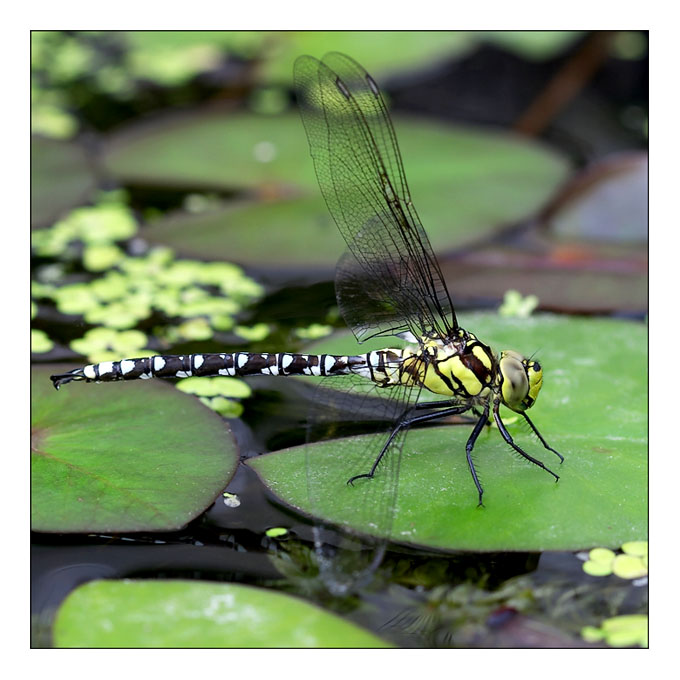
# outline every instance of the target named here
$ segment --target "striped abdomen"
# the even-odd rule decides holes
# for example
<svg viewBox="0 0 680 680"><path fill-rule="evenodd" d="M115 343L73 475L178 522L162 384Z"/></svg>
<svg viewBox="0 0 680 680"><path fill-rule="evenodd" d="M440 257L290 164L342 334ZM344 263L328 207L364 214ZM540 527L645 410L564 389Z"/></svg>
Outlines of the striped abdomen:
<svg viewBox="0 0 680 680"><path fill-rule="evenodd" d="M389 378L398 368L402 355L401 351L388 349L355 356L322 354L323 355L283 353L249 353L243 352L182 355L178 356L156 356L88 365L63 374L50 376L57 389L63 384L73 381L101 382L155 378L184 378L188 377L270 375L275 376L303 375L326 376L356 373L382 384L389 384Z"/></svg>

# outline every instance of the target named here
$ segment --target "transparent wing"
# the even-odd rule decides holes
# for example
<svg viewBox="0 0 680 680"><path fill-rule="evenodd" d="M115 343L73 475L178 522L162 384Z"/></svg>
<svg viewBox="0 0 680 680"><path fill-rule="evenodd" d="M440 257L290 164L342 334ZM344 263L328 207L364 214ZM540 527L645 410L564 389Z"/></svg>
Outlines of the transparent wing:
<svg viewBox="0 0 680 680"><path fill-rule="evenodd" d="M316 552L322 577L331 592L340 595L359 587L369 580L381 560L391 533L397 495L400 459L407 429L402 430L391 441L373 478L356 480L351 486L346 483L352 477L369 472L388 439L394 425L411 412L421 388L405 387L382 389L358 376L327 377L319 382L314 395L314 406L309 418L306 452L307 485L309 501L317 520L314 531ZM368 431L368 434L347 436L346 425L351 423L351 432Z"/></svg>
<svg viewBox="0 0 680 680"><path fill-rule="evenodd" d="M308 56L299 57L295 64L295 84L298 101L319 183L330 212L347 244L348 250L339 262L336 278L336 293L343 316L359 341L380 335L395 335L409 330L416 338L432 330L445 337L457 326L455 315L439 265L412 203L394 130L385 103L375 82L361 66L345 55L330 52L321 61Z"/></svg>

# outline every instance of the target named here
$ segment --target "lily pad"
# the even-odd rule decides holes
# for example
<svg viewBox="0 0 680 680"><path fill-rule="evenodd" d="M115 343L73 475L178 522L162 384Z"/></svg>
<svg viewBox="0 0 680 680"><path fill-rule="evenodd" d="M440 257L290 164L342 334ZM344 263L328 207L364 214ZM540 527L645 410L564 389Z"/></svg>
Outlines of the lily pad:
<svg viewBox="0 0 680 680"><path fill-rule="evenodd" d="M544 387L530 417L550 444L566 457L563 465L517 422L508 426L516 442L560 475L559 484L543 471L514 455L494 426L481 435L476 444L474 458L485 489L484 507L476 508L476 492L465 460L465 444L471 428L462 426L415 429L409 433L402 455L398 496L391 537L396 541L449 550L502 551L574 550L595 545L617 547L624 541L647 537L647 358L645 325L621 321L578 319L544 316L515 320L488 314L461 315L461 323L497 349L508 348L531 354L535 349L544 368ZM281 500L305 513L348 526L367 535L377 533L370 523L353 524L362 493L381 493L380 468L374 480L359 480L354 487L344 484L349 477L368 470L352 468L365 445L366 435L312 445L311 475L325 475L313 483L326 489L322 505L309 506L304 446L262 456L248 462ZM348 339L318 344L312 351L343 352L361 351ZM342 456L335 455L342 446Z"/></svg>
<svg viewBox="0 0 680 680"><path fill-rule="evenodd" d="M32 375L32 431L31 454L32 488L32 528L37 531L56 532L171 531L184 526L209 506L224 488L235 470L238 458L235 443L225 422L193 398L162 382L113 383L105 386L82 383L72 383L56 392L48 377L63 367L34 368Z"/></svg>
<svg viewBox="0 0 680 680"><path fill-rule="evenodd" d="M142 129L133 128L110 139L105 156L106 167L123 182L231 189L263 189L281 200L247 203L199 214L179 214L158 220L144 233L147 238L202 257L254 264L262 263L296 267L311 255L308 243L314 243L312 264L335 265L342 243L318 190L302 125L297 116L219 116L213 113L199 113L179 119L161 120ZM500 227L530 215L542 206L568 173L567 161L545 147L512 135L473 128L448 126L411 119L397 119L395 124L412 194L436 251L469 243ZM275 151L266 163L258 159L257 148L265 142Z"/></svg>
<svg viewBox="0 0 680 680"><path fill-rule="evenodd" d="M299 599L278 592L239 585L177 580L161 581L110 581L103 580L89 583L74 590L66 599L58 611L54 626L54 644L58 647L112 648L225 648L229 647L248 648L389 647L385 641L337 616Z"/></svg>
<svg viewBox="0 0 680 680"><path fill-rule="evenodd" d="M48 139L33 136L31 143L31 221L34 226L45 226L57 219L69 209L83 202L90 196L96 185L95 179L84 151L74 143Z"/></svg>

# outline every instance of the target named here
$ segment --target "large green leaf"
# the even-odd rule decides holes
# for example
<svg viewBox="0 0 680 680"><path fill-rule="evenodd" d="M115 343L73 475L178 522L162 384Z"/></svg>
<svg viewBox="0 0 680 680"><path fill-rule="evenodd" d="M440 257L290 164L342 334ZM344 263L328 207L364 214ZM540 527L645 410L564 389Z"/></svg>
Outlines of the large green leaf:
<svg viewBox="0 0 680 680"><path fill-rule="evenodd" d="M520 425L508 425L517 442L562 477L556 485L548 474L514 455L494 427L478 438L474 458L485 489L484 508L476 508L476 492L466 465L465 446L470 427L453 426L414 430L407 439L401 463L399 491L392 535L397 541L450 550L463 549L483 551L512 550L578 549L595 545L617 546L627 540L647 537L647 373L646 326L623 321L576 319L547 316L518 320L505 320L490 314L464 315L463 325L497 348L513 348L529 354L536 350L544 368L544 388L530 416L547 440L566 457L563 465ZM363 516L356 511L359 484L370 485L365 492L380 494L384 479L360 480L353 488L344 483L351 476L368 470L348 467L348 460L357 457L365 443L365 437L314 445L310 463L313 475L325 470L323 478L314 482L327 490L322 505L309 506L304 446L259 457L249 462L280 499L304 512L336 522ZM323 352L357 352L347 340L323 346ZM369 535L375 531L366 523L352 527Z"/></svg>
<svg viewBox="0 0 680 680"><path fill-rule="evenodd" d="M204 257L254 264L294 266L310 261L310 243L314 244L311 254L311 264L334 265L340 252L342 241L336 233L318 189L302 125L297 115L271 117L248 115L223 116L199 113L179 119L160 120L143 128L133 128L111 139L104 158L108 168L124 182L252 189L264 186L290 187L304 196L262 204L254 202L198 214L179 214L156 221L144 234L149 238ZM567 161L545 147L508 134L435 124L411 119L398 119L395 124L412 194L436 251L446 250L479 239L501 225L512 223L538 210L567 174ZM265 142L274 152L269 162L257 161L257 148ZM291 190L278 192L289 197Z"/></svg>
<svg viewBox="0 0 680 680"><path fill-rule="evenodd" d="M73 383L55 392L48 376L64 367L34 368L32 376L32 528L37 531L54 532L158 531L178 529L201 513L227 484L237 465L237 451L229 429L220 418L193 398L159 381L100 385Z"/></svg>
<svg viewBox="0 0 680 680"><path fill-rule="evenodd" d="M201 647L225 648L230 647L250 648L387 647L387 643L370 633L340 618L302 600L281 593L241 585L188 581L104 581L92 582L78 588L70 594L59 609L54 626L54 644L58 647L186 648Z"/></svg>

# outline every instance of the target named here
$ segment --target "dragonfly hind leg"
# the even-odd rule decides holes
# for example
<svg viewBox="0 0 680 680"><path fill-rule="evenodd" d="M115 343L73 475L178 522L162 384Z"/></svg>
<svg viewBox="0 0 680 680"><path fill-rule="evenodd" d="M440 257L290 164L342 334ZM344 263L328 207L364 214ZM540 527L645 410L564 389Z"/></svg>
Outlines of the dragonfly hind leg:
<svg viewBox="0 0 680 680"><path fill-rule="evenodd" d="M402 429L407 428L414 424L442 418L451 415L456 415L469 410L469 406L455 406L431 413L413 417L402 420L395 426L374 462L369 472L353 476L346 483L352 485L357 480L363 478L372 479L381 461L385 455L395 437ZM439 405L451 404L448 402L433 402L435 409ZM426 408L417 404L416 404L415 408Z"/></svg>

